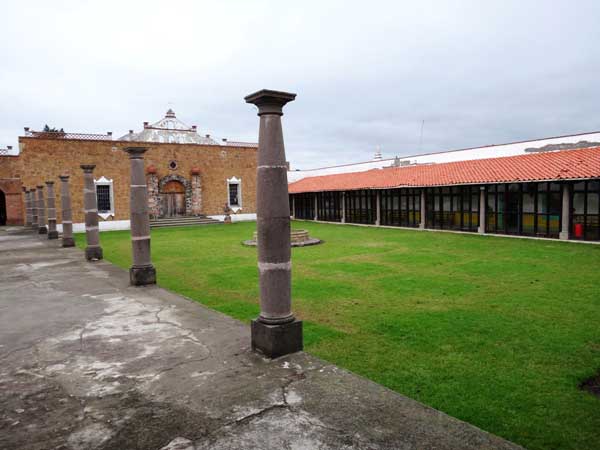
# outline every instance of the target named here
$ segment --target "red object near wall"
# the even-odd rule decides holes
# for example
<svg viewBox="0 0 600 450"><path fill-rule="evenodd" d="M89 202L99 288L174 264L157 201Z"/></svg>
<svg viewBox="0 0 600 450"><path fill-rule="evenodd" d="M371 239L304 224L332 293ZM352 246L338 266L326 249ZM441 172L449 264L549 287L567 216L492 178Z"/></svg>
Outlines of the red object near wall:
<svg viewBox="0 0 600 450"><path fill-rule="evenodd" d="M579 223L575 223L577 224L574 224L574 236L577 238L582 238L583 236L583 224Z"/></svg>

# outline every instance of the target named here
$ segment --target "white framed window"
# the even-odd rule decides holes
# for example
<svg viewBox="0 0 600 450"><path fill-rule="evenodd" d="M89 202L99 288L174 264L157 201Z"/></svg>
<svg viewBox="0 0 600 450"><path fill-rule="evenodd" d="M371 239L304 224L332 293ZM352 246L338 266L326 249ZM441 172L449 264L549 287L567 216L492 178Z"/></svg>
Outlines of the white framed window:
<svg viewBox="0 0 600 450"><path fill-rule="evenodd" d="M96 189L96 193L98 210L98 215L105 220L109 217L114 215L114 202L113 181L112 179L108 179L103 176L102 177L94 181Z"/></svg>
<svg viewBox="0 0 600 450"><path fill-rule="evenodd" d="M235 176L227 180L228 206L236 213L242 209L242 190L241 179L237 179Z"/></svg>

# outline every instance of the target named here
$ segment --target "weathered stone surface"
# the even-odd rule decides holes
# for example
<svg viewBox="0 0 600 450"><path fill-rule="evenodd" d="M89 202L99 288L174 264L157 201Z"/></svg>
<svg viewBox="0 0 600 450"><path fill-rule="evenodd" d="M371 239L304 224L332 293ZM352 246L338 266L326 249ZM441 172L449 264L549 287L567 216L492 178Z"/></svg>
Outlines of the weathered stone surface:
<svg viewBox="0 0 600 450"><path fill-rule="evenodd" d="M84 187L83 185L84 208L86 237L87 245L85 252L86 260L91 261L102 259L103 255L102 249L99 244L99 235L98 216L96 190L94 182L93 173L95 165L89 164L84 164L80 166L83 171Z"/></svg>
<svg viewBox="0 0 600 450"><path fill-rule="evenodd" d="M139 286L156 283L156 272L151 262L150 231L147 195L147 188L145 184L144 165L144 155L148 147L128 147L124 150L129 154L130 162L130 177L131 181L130 190L130 207L132 250L132 258L133 264L130 270L130 281L132 285Z"/></svg>
<svg viewBox="0 0 600 450"><path fill-rule="evenodd" d="M152 265L145 267L130 267L130 283L135 286L143 286L152 284L156 284L156 269Z"/></svg>
<svg viewBox="0 0 600 450"><path fill-rule="evenodd" d="M48 230L46 224L46 209L44 197L43 185L37 185L37 198L38 230L38 234L47 234Z"/></svg>
<svg viewBox="0 0 600 450"><path fill-rule="evenodd" d="M62 221L62 247L71 247L75 245L72 235L72 214L69 181L69 175L61 175L59 177L61 181L61 199Z"/></svg>
<svg viewBox="0 0 600 450"><path fill-rule="evenodd" d="M103 259L103 251L101 247L99 246L90 246L88 245L85 249L85 258L89 261L95 261Z"/></svg>
<svg viewBox="0 0 600 450"><path fill-rule="evenodd" d="M517 450L517 446L303 352L276 359L266 359L251 351L249 344L249 326L153 285L140 290L130 286L127 272L104 261L93 264L81 264L82 251L76 248L59 249L59 242L42 240L24 230L12 235L0 229L0 343L0 418L0 447L4 450L41 449L149 450L190 441L195 450L255 449L386 450L394 449L479 450Z"/></svg>
<svg viewBox="0 0 600 450"><path fill-rule="evenodd" d="M303 350L303 343L302 322L297 320L284 324L270 325L258 320L253 320L251 324L251 335L252 349L261 353L269 358L276 358Z"/></svg>
<svg viewBox="0 0 600 450"><path fill-rule="evenodd" d="M56 210L55 206L54 181L46 181L47 193L47 200L48 222L48 239L58 239L58 234L56 226Z"/></svg>
<svg viewBox="0 0 600 450"><path fill-rule="evenodd" d="M287 168L281 123L282 108L288 102L294 100L295 94L263 90L245 97L247 102L257 105L260 118L257 178L257 234L260 299L260 316L252 325L252 347L269 357L274 357L298 350L302 347L302 327L300 322L293 326L294 318L291 308L291 264L289 199L287 183ZM270 325L267 329L256 325L260 322ZM296 345L298 332L300 345ZM282 328L277 331L277 325Z"/></svg>
<svg viewBox="0 0 600 450"><path fill-rule="evenodd" d="M37 230L39 226L38 221L39 220L38 215L37 198L36 189L34 188L30 190L31 198L32 220L32 224L31 226L34 231L38 231Z"/></svg>

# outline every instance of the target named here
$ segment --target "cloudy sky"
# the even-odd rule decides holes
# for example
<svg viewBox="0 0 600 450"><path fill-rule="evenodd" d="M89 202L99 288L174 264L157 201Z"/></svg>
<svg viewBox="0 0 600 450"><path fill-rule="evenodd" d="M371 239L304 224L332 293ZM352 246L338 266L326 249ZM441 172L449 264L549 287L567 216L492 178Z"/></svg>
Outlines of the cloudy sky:
<svg viewBox="0 0 600 450"><path fill-rule="evenodd" d="M378 145L385 157L598 130L600 126L600 1L360 1L152 1L59 1L2 2L0 40L0 147L15 145L25 125L39 130L45 123L72 132L113 132L117 137L132 129L140 131L143 121L157 121L170 106L185 123L198 125L200 132L236 140L257 140L258 120L253 106L244 103L242 97L263 87L298 93L297 100L286 107L284 121L287 156L295 169L369 160ZM420 143L421 121L425 130Z"/></svg>

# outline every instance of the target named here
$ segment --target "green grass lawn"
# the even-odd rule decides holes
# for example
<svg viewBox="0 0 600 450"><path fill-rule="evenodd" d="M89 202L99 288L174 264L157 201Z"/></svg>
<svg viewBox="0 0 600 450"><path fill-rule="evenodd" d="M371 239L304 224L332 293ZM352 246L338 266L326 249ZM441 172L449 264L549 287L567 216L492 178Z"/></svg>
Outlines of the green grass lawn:
<svg viewBox="0 0 600 450"><path fill-rule="evenodd" d="M578 389L578 383L600 370L600 246L467 235L295 222L293 228L307 228L311 234L326 241L323 245L293 249L293 309L305 325L305 350L415 399L531 449L600 449L600 399ZM240 241L251 238L255 223L152 230L152 251L160 285L246 322L259 313L256 259L256 249L242 246ZM101 241L106 259L126 269L130 264L129 231L101 233ZM77 235L78 245L83 246L84 235Z"/></svg>

